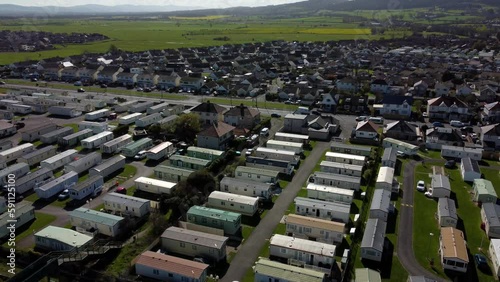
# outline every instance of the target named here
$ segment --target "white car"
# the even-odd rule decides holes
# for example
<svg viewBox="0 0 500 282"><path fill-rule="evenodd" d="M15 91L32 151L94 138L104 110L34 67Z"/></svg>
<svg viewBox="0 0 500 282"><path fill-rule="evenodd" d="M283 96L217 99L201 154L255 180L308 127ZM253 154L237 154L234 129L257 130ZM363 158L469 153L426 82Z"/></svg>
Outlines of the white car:
<svg viewBox="0 0 500 282"><path fill-rule="evenodd" d="M421 180L417 182L417 191L424 192L425 190L425 182L422 180Z"/></svg>

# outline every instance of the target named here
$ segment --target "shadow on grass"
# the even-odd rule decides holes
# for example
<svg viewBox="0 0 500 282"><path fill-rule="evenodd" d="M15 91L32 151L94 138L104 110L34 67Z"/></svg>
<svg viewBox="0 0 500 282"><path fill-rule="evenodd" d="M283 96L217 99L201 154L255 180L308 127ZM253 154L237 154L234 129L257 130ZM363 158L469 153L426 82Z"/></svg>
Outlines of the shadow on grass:
<svg viewBox="0 0 500 282"><path fill-rule="evenodd" d="M398 211L397 209L393 209L395 210L391 213L389 213L387 221L387 228L386 233L391 234L397 233L396 232L396 225L397 221Z"/></svg>
<svg viewBox="0 0 500 282"><path fill-rule="evenodd" d="M260 214L261 213L257 213L253 216L248 216L242 215L241 224L250 226L255 227L259 224L261 219Z"/></svg>
<svg viewBox="0 0 500 282"><path fill-rule="evenodd" d="M371 269L376 270L381 273L380 274L382 279L390 279L390 276L392 268L392 262L393 258L394 246L388 239L385 239L384 244L384 251L381 262L378 262L370 260L365 259L361 259L363 266Z"/></svg>

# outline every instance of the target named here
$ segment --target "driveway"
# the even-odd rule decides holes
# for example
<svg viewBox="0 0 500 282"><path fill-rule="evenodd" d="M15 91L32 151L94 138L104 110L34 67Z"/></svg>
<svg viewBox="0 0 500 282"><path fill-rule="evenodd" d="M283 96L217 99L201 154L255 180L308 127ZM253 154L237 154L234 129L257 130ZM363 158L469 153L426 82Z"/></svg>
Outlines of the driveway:
<svg viewBox="0 0 500 282"><path fill-rule="evenodd" d="M329 147L329 142L318 142L309 156L302 162L293 179L282 192L276 201L273 207L261 221L253 231L250 236L238 249L238 251L231 262L228 270L224 276L220 281L224 282L241 281L245 275L247 270L251 268L257 259L262 248L272 235L275 228L277 226L285 212L293 201L297 194L303 186L312 171L324 153Z"/></svg>

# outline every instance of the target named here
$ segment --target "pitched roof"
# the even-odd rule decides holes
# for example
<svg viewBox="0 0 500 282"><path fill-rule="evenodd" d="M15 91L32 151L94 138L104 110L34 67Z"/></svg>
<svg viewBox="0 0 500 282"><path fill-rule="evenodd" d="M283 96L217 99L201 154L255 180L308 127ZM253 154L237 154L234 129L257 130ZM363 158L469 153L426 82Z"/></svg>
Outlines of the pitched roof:
<svg viewBox="0 0 500 282"><path fill-rule="evenodd" d="M488 125L481 127L481 134L483 135L500 136L500 123L498 123L496 124Z"/></svg>
<svg viewBox="0 0 500 282"><path fill-rule="evenodd" d="M397 132L406 133L417 134L417 126L408 122L400 120L395 122L389 123L385 126L385 130L386 132L393 131Z"/></svg>
<svg viewBox="0 0 500 282"><path fill-rule="evenodd" d="M226 112L225 111L224 116L234 116L251 117L255 117L261 113L257 110L253 108L250 108L242 104L241 105L233 107Z"/></svg>
<svg viewBox="0 0 500 282"><path fill-rule="evenodd" d="M384 246L387 223L381 220L372 218L367 221L366 225L365 230L361 244L361 248L372 248L382 252Z"/></svg>
<svg viewBox="0 0 500 282"><path fill-rule="evenodd" d="M442 96L432 99L428 100L428 105L431 106L439 106L442 104L443 104L447 107L454 105L461 108L466 108L468 107L466 103L455 97L451 96Z"/></svg>
<svg viewBox="0 0 500 282"><path fill-rule="evenodd" d="M382 104L387 104L402 105L405 101L410 105L412 105L413 101L413 98L410 96L389 95L386 95L382 100Z"/></svg>
<svg viewBox="0 0 500 282"><path fill-rule="evenodd" d="M450 217L456 219L458 219L455 202L453 199L447 198L439 198L438 202L438 206L439 214L442 216Z"/></svg>
<svg viewBox="0 0 500 282"><path fill-rule="evenodd" d="M142 253L135 262L135 264L145 265L151 268L176 273L183 276L192 278L199 279L205 271L209 266L205 264L168 255L157 253L151 251L147 251Z"/></svg>
<svg viewBox="0 0 500 282"><path fill-rule="evenodd" d="M288 214L285 220L285 223L289 223L316 228L322 229L323 230L327 230L335 232L343 233L345 229L345 225L344 223L327 220L298 215L294 214Z"/></svg>
<svg viewBox="0 0 500 282"><path fill-rule="evenodd" d="M356 127L356 131L374 132L377 133L377 125L370 121L361 121L360 123L359 121Z"/></svg>
<svg viewBox="0 0 500 282"><path fill-rule="evenodd" d="M198 134L199 136L203 136L214 137L219 138L235 129L235 127L223 122L218 122L217 124L213 124L211 125L206 129L199 133Z"/></svg>
<svg viewBox="0 0 500 282"><path fill-rule="evenodd" d="M451 258L456 258L461 260L465 262L469 262L467 248L463 233L463 232L455 228L451 227L442 227L441 230L441 250L443 257L448 259Z"/></svg>
<svg viewBox="0 0 500 282"><path fill-rule="evenodd" d="M500 102L496 101L498 102L489 103L484 105L484 108L490 111L494 110L495 111L500 110Z"/></svg>
<svg viewBox="0 0 500 282"><path fill-rule="evenodd" d="M220 114L224 113L226 110L225 108L217 104L214 104L209 101L208 101L200 104L191 109L191 112L206 112Z"/></svg>
<svg viewBox="0 0 500 282"><path fill-rule="evenodd" d="M464 172L472 171L473 172L481 173L480 170L478 162L476 160L472 160L470 157L466 157L461 159L461 163L463 167Z"/></svg>

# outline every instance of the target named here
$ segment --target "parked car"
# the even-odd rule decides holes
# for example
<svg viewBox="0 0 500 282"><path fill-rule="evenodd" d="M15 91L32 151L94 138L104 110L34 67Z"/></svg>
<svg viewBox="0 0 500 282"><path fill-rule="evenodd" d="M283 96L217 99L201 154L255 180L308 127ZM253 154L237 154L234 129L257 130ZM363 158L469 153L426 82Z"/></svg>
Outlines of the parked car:
<svg viewBox="0 0 500 282"><path fill-rule="evenodd" d="M144 150L139 152L138 151L137 155L134 156L134 159L139 160L141 160L145 158L146 156L147 151Z"/></svg>
<svg viewBox="0 0 500 282"><path fill-rule="evenodd" d="M0 85L5 85L6 83L4 81L0 81Z"/></svg>
<svg viewBox="0 0 500 282"><path fill-rule="evenodd" d="M58 197L59 200L64 200L68 198L69 198L69 191L68 189L64 189L66 190L62 190L64 191L60 193Z"/></svg>
<svg viewBox="0 0 500 282"><path fill-rule="evenodd" d="M144 87L144 92L151 92L152 91L151 88L146 87L145 89Z"/></svg>
<svg viewBox="0 0 500 282"><path fill-rule="evenodd" d="M74 84L74 86L82 86L82 82L80 81L76 81Z"/></svg>
<svg viewBox="0 0 500 282"><path fill-rule="evenodd" d="M422 180L421 180L417 182L417 191L424 192L425 190L425 182Z"/></svg>
<svg viewBox="0 0 500 282"><path fill-rule="evenodd" d="M136 90L139 92L145 91L144 90L144 89L140 87L139 86Z"/></svg>
<svg viewBox="0 0 500 282"><path fill-rule="evenodd" d="M261 136L269 136L269 128L266 127L262 129L260 133Z"/></svg>
<svg viewBox="0 0 500 282"><path fill-rule="evenodd" d="M366 121L368 118L368 116L359 116L354 120L359 121Z"/></svg>
<svg viewBox="0 0 500 282"><path fill-rule="evenodd" d="M125 187L121 186L120 186L118 187L117 187L115 191L116 193L125 194L127 193L127 189Z"/></svg>
<svg viewBox="0 0 500 282"><path fill-rule="evenodd" d="M485 256L481 254L474 254L474 259L476 263L478 268L487 268L488 266L487 260Z"/></svg>
<svg viewBox="0 0 500 282"><path fill-rule="evenodd" d="M432 125L434 127L444 127L444 125L440 122L433 122Z"/></svg>
<svg viewBox="0 0 500 282"><path fill-rule="evenodd" d="M445 165L445 168L454 168L456 164L455 160L449 160L445 163L444 167Z"/></svg>
<svg viewBox="0 0 500 282"><path fill-rule="evenodd" d="M249 148L245 153L246 157L247 156L253 155L252 154L254 150L253 148Z"/></svg>
<svg viewBox="0 0 500 282"><path fill-rule="evenodd" d="M275 113L273 113L272 112L271 117L276 118L280 118L281 116L282 115Z"/></svg>
<svg viewBox="0 0 500 282"><path fill-rule="evenodd" d="M106 88L109 87L105 84L101 84L100 87L102 88Z"/></svg>
<svg viewBox="0 0 500 282"><path fill-rule="evenodd" d="M82 93L86 91L82 88L80 88L76 91L80 93Z"/></svg>
<svg viewBox="0 0 500 282"><path fill-rule="evenodd" d="M25 123L21 122L17 122L15 125L18 130L25 127Z"/></svg>

